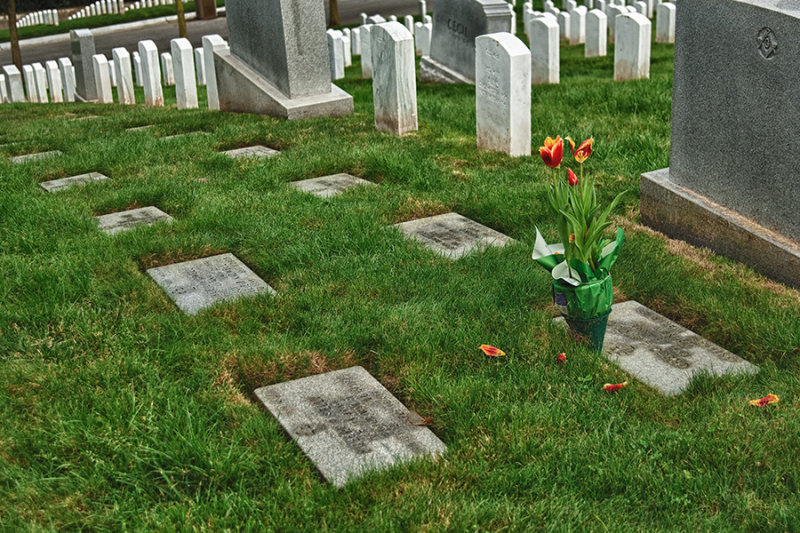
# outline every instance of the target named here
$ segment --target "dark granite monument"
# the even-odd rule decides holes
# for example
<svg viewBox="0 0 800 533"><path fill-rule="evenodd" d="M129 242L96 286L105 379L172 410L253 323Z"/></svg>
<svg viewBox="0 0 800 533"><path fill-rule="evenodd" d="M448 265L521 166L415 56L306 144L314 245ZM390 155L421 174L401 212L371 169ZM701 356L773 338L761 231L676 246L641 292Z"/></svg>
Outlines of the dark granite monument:
<svg viewBox="0 0 800 533"><path fill-rule="evenodd" d="M765 274L790 285L800 287L800 176L800 127L800 71L797 67L800 62L800 0L698 0L682 3L677 12L670 167L641 175L641 211L643 223L672 236L713 250L746 263Z"/></svg>

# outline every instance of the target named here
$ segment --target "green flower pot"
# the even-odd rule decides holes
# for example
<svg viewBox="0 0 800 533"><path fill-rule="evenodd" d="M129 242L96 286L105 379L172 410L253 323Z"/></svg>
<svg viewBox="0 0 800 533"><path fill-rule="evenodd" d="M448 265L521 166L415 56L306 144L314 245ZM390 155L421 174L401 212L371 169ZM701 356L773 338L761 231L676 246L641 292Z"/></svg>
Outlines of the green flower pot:
<svg viewBox="0 0 800 533"><path fill-rule="evenodd" d="M554 304L565 319L571 331L588 341L594 350L599 352L602 350L608 319L613 301L613 288L612 279L610 275L603 279L583 284L577 287L572 286L557 280L553 282L553 296Z"/></svg>
<svg viewBox="0 0 800 533"><path fill-rule="evenodd" d="M564 317L567 324L572 332L589 343L592 349L598 352L602 352L607 326L608 320L611 310L609 309L606 313L589 319L580 319Z"/></svg>

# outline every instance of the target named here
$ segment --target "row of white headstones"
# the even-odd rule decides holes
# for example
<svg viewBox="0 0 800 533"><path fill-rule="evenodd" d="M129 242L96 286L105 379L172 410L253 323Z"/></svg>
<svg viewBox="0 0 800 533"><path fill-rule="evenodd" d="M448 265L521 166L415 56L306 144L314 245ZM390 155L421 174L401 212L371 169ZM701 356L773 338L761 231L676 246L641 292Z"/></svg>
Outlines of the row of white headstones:
<svg viewBox="0 0 800 533"><path fill-rule="evenodd" d="M59 25L59 18L58 11L54 9L50 9L46 10L42 10L26 14L26 15L18 20L16 24L18 28L36 25Z"/></svg>
<svg viewBox="0 0 800 533"><path fill-rule="evenodd" d="M173 5L176 0L138 0L126 8L124 0L97 0L92 4L88 5L66 19L69 20L108 14L125 14L127 10L134 10L159 6Z"/></svg>

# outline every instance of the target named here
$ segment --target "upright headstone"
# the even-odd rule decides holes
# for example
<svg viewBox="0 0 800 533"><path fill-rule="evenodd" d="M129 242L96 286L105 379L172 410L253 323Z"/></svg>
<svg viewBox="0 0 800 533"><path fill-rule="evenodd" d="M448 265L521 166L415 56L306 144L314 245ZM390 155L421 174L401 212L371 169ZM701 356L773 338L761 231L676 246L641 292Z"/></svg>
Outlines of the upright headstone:
<svg viewBox="0 0 800 533"><path fill-rule="evenodd" d="M107 58L101 54L96 54L93 58L94 75L97 86L97 99L99 103L113 103L113 95L111 85Z"/></svg>
<svg viewBox="0 0 800 533"><path fill-rule="evenodd" d="M628 13L624 6L614 5L610 5L607 7L608 25L609 36L608 38L610 43L616 43L616 23L617 17Z"/></svg>
<svg viewBox="0 0 800 533"><path fill-rule="evenodd" d="M558 84L560 80L559 25L549 17L539 17L530 20L531 68L531 84Z"/></svg>
<svg viewBox="0 0 800 533"><path fill-rule="evenodd" d="M51 60L45 62L45 67L47 75L48 83L50 90L50 98L53 103L59 103L63 102L63 89L58 64L55 60Z"/></svg>
<svg viewBox="0 0 800 533"><path fill-rule="evenodd" d="M344 58L342 38L336 30L328 29L326 33L329 61L329 65L331 80L335 81L344 78L345 74Z"/></svg>
<svg viewBox="0 0 800 533"><path fill-rule="evenodd" d="M614 77L615 81L635 80L649 78L651 39L651 22L646 16L636 13L629 13L616 18L616 37L614 71Z"/></svg>
<svg viewBox="0 0 800 533"><path fill-rule="evenodd" d="M372 24L370 25L385 23L383 22L388 22L387 21L384 17L379 14L378 14L370 16L367 20L367 24Z"/></svg>
<svg viewBox="0 0 800 533"><path fill-rule="evenodd" d="M475 73L475 40L478 36L491 33L507 32L510 26L511 18L507 3L503 0L437 0L434 15L430 55L423 55L420 65L420 80L428 82L459 83L474 83Z"/></svg>
<svg viewBox="0 0 800 533"><path fill-rule="evenodd" d="M164 86L171 86L175 85L175 80L172 55L170 52L162 52L160 56L161 69Z"/></svg>
<svg viewBox="0 0 800 533"><path fill-rule="evenodd" d="M351 52L352 56L361 56L361 41L360 28L352 28L351 31Z"/></svg>
<svg viewBox="0 0 800 533"><path fill-rule="evenodd" d="M607 17L600 9L593 9L586 15L586 30L585 57L605 57L607 54Z"/></svg>
<svg viewBox="0 0 800 533"><path fill-rule="evenodd" d="M206 84L204 51L202 47L194 48L195 61L195 65L197 81L197 86L205 86Z"/></svg>
<svg viewBox="0 0 800 533"><path fill-rule="evenodd" d="M135 104L135 96L130 54L124 47L113 48L112 53L117 81L117 90L118 100L120 104Z"/></svg>
<svg viewBox="0 0 800 533"><path fill-rule="evenodd" d="M206 86L208 106L209 110L220 110L214 56L217 51L221 53L228 50L228 45L221 36L214 34L202 37L204 56L206 80Z"/></svg>
<svg viewBox="0 0 800 533"><path fill-rule="evenodd" d="M171 47L173 62L173 70L175 78L177 105L178 109L198 108L197 86L195 80L195 71L192 46L189 40L184 38L171 39Z"/></svg>
<svg viewBox="0 0 800 533"><path fill-rule="evenodd" d="M136 86L142 87L143 83L143 80L141 66L141 59L138 50L133 52L132 56L132 60L135 78Z"/></svg>
<svg viewBox="0 0 800 533"><path fill-rule="evenodd" d="M509 33L496 33L479 36L476 40L476 121L477 145L479 149L502 151L513 157L531 155L531 53L521 40Z"/></svg>
<svg viewBox="0 0 800 533"><path fill-rule="evenodd" d="M656 9L656 43L675 43L676 5L669 2L663 2L658 5Z"/></svg>
<svg viewBox="0 0 800 533"><path fill-rule="evenodd" d="M117 78L116 74L115 63L113 59L109 60L108 59L109 73L112 88L116 87L117 85Z"/></svg>
<svg viewBox="0 0 800 533"><path fill-rule="evenodd" d="M69 58L63 57L58 60L59 67L64 93L64 100L67 102L74 102L76 89L75 70Z"/></svg>
<svg viewBox="0 0 800 533"><path fill-rule="evenodd" d="M353 98L331 82L325 30L325 12L323 0L243 0L226 5L226 16L230 39L230 52L216 53L214 57L221 110L261 113L294 119L318 116L341 116L353 113Z"/></svg>
<svg viewBox="0 0 800 533"><path fill-rule="evenodd" d="M404 18L404 24L407 29L412 35L413 37L414 33L414 20L412 15L406 15Z"/></svg>
<svg viewBox="0 0 800 533"><path fill-rule="evenodd" d="M87 29L70 30L72 61L75 68L76 78L76 91L78 96L83 100L92 101L97 99L96 86L94 75L94 70L92 58L96 53L93 33Z"/></svg>
<svg viewBox="0 0 800 533"><path fill-rule="evenodd" d="M557 21L559 26L559 30L560 38L564 40L569 40L571 27L570 13L565 11L560 11L557 16Z"/></svg>
<svg viewBox="0 0 800 533"><path fill-rule="evenodd" d="M342 46L344 58L344 66L348 67L352 65L351 42L351 38L349 29L345 28L349 31L342 30Z"/></svg>
<svg viewBox="0 0 800 533"><path fill-rule="evenodd" d="M39 103L40 101L37 84L36 83L34 71L32 65L23 65L23 74L26 93L28 102L35 103Z"/></svg>
<svg viewBox="0 0 800 533"><path fill-rule="evenodd" d="M145 99L145 105L149 107L160 107L164 105L158 50L152 39L138 42L138 49L141 59L144 95Z"/></svg>
<svg viewBox="0 0 800 533"><path fill-rule="evenodd" d="M362 78L367 79L372 79L372 60L370 33L372 25L365 25L360 26L359 30L361 41L361 60Z"/></svg>
<svg viewBox="0 0 800 533"><path fill-rule="evenodd" d="M419 44L419 50L422 56L425 57L430 55L432 33L433 29L432 23L416 23L420 25L415 28L415 33L416 39Z"/></svg>
<svg viewBox="0 0 800 533"><path fill-rule="evenodd" d="M646 17L648 16L648 6L646 2L641 1L637 1L636 3L635 1L634 8L635 8L637 13L642 15Z"/></svg>
<svg viewBox="0 0 800 533"><path fill-rule="evenodd" d="M586 19L587 9L583 6L578 6L570 12L570 24L569 41L570 45L585 44Z"/></svg>
<svg viewBox="0 0 800 533"><path fill-rule="evenodd" d="M426 0L418 0L418 4L419 8L420 16L424 18L426 16L427 12Z"/></svg>
<svg viewBox="0 0 800 533"><path fill-rule="evenodd" d="M797 173L800 166L800 105L800 50L795 39L800 33L800 4L783 0L682 0L677 15L674 61L670 168L642 175L642 222L676 238L683 239L746 263L765 274L791 286L800 288L800 180Z"/></svg>
<svg viewBox="0 0 800 533"><path fill-rule="evenodd" d="M10 98L9 98L5 75L0 74L0 103L10 103Z"/></svg>
<svg viewBox="0 0 800 533"><path fill-rule="evenodd" d="M415 60L413 37L403 25L397 22L389 22L373 26L370 31L372 57L375 67L373 73L373 90L375 125L378 130L401 135L418 129L416 89Z"/></svg>

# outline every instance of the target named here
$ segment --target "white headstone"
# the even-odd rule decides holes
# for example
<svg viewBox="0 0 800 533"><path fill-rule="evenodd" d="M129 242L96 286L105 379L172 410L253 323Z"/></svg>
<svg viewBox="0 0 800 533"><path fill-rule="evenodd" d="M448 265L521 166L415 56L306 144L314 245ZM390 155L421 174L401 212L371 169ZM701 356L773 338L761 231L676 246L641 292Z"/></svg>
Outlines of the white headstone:
<svg viewBox="0 0 800 533"><path fill-rule="evenodd" d="M367 14L362 12L360 15L361 25L366 25L367 23L367 18L368 18Z"/></svg>
<svg viewBox="0 0 800 533"><path fill-rule="evenodd" d="M586 17L587 11L585 6L578 6L570 12L570 26L569 41L570 45L585 44L585 35Z"/></svg>
<svg viewBox="0 0 800 533"><path fill-rule="evenodd" d="M328 29L326 32L329 55L329 59L331 78L332 81L343 79L345 74L344 71L344 58L342 38L335 30Z"/></svg>
<svg viewBox="0 0 800 533"><path fill-rule="evenodd" d="M8 97L11 103L18 103L25 102L25 95L23 87L22 75L15 65L6 65L1 68L6 79Z"/></svg>
<svg viewBox="0 0 800 533"><path fill-rule="evenodd" d="M98 103L113 103L113 97L107 58L101 54L95 54L92 58L97 91Z"/></svg>
<svg viewBox="0 0 800 533"><path fill-rule="evenodd" d="M113 48L112 53L117 81L117 90L118 100L120 104L135 104L135 96L130 54L124 47Z"/></svg>
<svg viewBox="0 0 800 533"><path fill-rule="evenodd" d="M193 55L194 53L193 48L189 40L184 38L171 39L171 47L173 62L176 92L177 105L178 109L183 109L198 108L197 86L195 79L196 74L195 71Z"/></svg>
<svg viewBox="0 0 800 533"><path fill-rule="evenodd" d="M33 68L31 65L22 65L22 73L24 80L24 84L28 102L33 103L38 103L39 99L38 90L36 86Z"/></svg>
<svg viewBox="0 0 800 533"><path fill-rule="evenodd" d="M344 58L344 62L345 68L352 65L351 40L350 42L351 37L347 34L350 32L344 33L342 39L342 45Z"/></svg>
<svg viewBox="0 0 800 533"><path fill-rule="evenodd" d="M52 102L57 103L63 102L63 91L61 77L59 70L58 63L54 60L50 60L45 63L46 72L48 80L48 84L50 88L50 98Z"/></svg>
<svg viewBox="0 0 800 533"><path fill-rule="evenodd" d="M355 57L361 55L361 37L359 28L353 28L351 31L351 55Z"/></svg>
<svg viewBox="0 0 800 533"><path fill-rule="evenodd" d="M219 110L219 100L214 62L214 52L222 52L228 49L227 42L220 36L215 34L202 37L204 55L206 82L208 106L209 110Z"/></svg>
<svg viewBox="0 0 800 533"><path fill-rule="evenodd" d="M422 56L429 56L431 48L431 42L433 27L433 23L425 22L421 27L416 29L416 33L420 42L420 50Z"/></svg>
<svg viewBox="0 0 800 533"><path fill-rule="evenodd" d="M175 78L174 74L172 54L169 52L163 52L160 56L161 63L162 77L164 86L170 86L175 85Z"/></svg>
<svg viewBox="0 0 800 533"><path fill-rule="evenodd" d="M415 28L413 33L415 42L415 52L421 55L422 47L421 37L419 33L423 25L423 22L416 22L414 26Z"/></svg>
<svg viewBox="0 0 800 533"><path fill-rule="evenodd" d="M624 6L614 5L609 5L607 8L608 25L609 37L608 36L609 43L614 43L616 40L616 21L617 17L622 15L627 14L627 10Z"/></svg>
<svg viewBox="0 0 800 533"><path fill-rule="evenodd" d="M548 17L540 17L530 20L531 64L531 78L532 84L558 84L560 79L559 25Z"/></svg>
<svg viewBox="0 0 800 533"><path fill-rule="evenodd" d="M205 73L205 68L204 51L202 47L194 48L195 60L195 66L198 86L205 86L206 82Z"/></svg>
<svg viewBox="0 0 800 533"><path fill-rule="evenodd" d="M47 75L44 67L41 63L37 62L32 65L34 73L34 77L36 86L36 90L39 98L39 102L44 103L48 103L47 82Z"/></svg>
<svg viewBox="0 0 800 533"><path fill-rule="evenodd" d="M404 26L405 24L407 30L413 35L414 35L414 20L412 15L406 15L404 18Z"/></svg>
<svg viewBox="0 0 800 533"><path fill-rule="evenodd" d="M557 19L559 27L560 38L567 40L570 38L571 21L570 20L570 12L562 11L557 14Z"/></svg>
<svg viewBox="0 0 800 533"><path fill-rule="evenodd" d="M531 54L525 44L510 33L494 33L476 37L476 121L477 145L479 149L502 151L514 157L531 155Z"/></svg>
<svg viewBox="0 0 800 533"><path fill-rule="evenodd" d="M419 9L420 13L420 16L425 17L427 12L426 0L418 0Z"/></svg>
<svg viewBox="0 0 800 533"><path fill-rule="evenodd" d="M111 83L112 88L117 86L117 79L114 61L113 59L112 59L108 61L109 71L109 75Z"/></svg>
<svg viewBox="0 0 800 533"><path fill-rule="evenodd" d="M374 66L373 75L373 89L375 124L377 129L399 135L418 130L416 87L415 58L413 37L403 25L397 22L389 22L373 26L370 31L371 51Z"/></svg>
<svg viewBox="0 0 800 533"><path fill-rule="evenodd" d="M365 24L360 27L359 30L361 41L361 58L362 78L367 79L372 79L372 73L371 49L370 32L371 26Z"/></svg>
<svg viewBox="0 0 800 533"><path fill-rule="evenodd" d="M148 107L159 107L164 105L162 85L161 84L161 72L159 66L159 59L158 50L152 39L138 42L138 49L141 59L141 64L145 102Z"/></svg>
<svg viewBox="0 0 800 533"><path fill-rule="evenodd" d="M10 102L6 81L5 75L0 74L0 103L6 103Z"/></svg>
<svg viewBox="0 0 800 533"><path fill-rule="evenodd" d="M637 1L634 5L636 12L646 17L648 16L648 6L646 2L641 1Z"/></svg>
<svg viewBox="0 0 800 533"><path fill-rule="evenodd" d="M137 86L141 87L143 84L143 80L141 68L141 58L138 51L134 51L132 55L132 59L134 71L136 87Z"/></svg>
<svg viewBox="0 0 800 533"><path fill-rule="evenodd" d="M63 86L64 96L64 100L67 102L74 102L75 100L76 86L74 68L70 59L66 57L63 57L58 60L58 65L60 70L60 74Z"/></svg>
<svg viewBox="0 0 800 533"><path fill-rule="evenodd" d="M607 17L600 9L593 9L586 15L586 30L585 57L603 57L607 55Z"/></svg>
<svg viewBox="0 0 800 533"><path fill-rule="evenodd" d="M618 17L616 21L616 37L614 71L614 81L622 81L649 78L650 62L650 49L651 23L645 15L629 13Z"/></svg>
<svg viewBox="0 0 800 533"><path fill-rule="evenodd" d="M656 9L656 43L674 43L675 37L676 5L672 3L668 2L659 3Z"/></svg>

